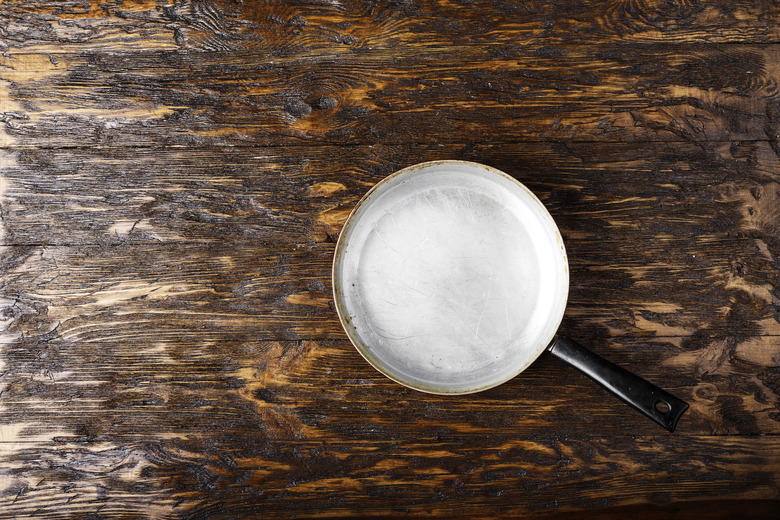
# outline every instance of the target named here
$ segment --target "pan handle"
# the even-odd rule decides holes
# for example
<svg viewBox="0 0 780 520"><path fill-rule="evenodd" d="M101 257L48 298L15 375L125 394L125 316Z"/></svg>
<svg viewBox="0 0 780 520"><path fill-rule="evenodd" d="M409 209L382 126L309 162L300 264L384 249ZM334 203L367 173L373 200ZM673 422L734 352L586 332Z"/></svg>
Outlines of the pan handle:
<svg viewBox="0 0 780 520"><path fill-rule="evenodd" d="M573 340L565 336L557 336L548 350L555 356L584 373L621 399L645 415L673 433L680 416L690 407L687 403L636 375L612 363L592 352Z"/></svg>

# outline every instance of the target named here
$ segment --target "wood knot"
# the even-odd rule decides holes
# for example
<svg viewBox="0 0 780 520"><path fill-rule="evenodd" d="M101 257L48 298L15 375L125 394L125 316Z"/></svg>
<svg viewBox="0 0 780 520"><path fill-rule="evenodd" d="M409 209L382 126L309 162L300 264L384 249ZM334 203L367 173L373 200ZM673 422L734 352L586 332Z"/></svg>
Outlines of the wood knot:
<svg viewBox="0 0 780 520"><path fill-rule="evenodd" d="M322 96L315 100L311 103L311 107L317 110L328 110L332 109L336 107L338 103L336 99L332 97L328 96Z"/></svg>
<svg viewBox="0 0 780 520"><path fill-rule="evenodd" d="M334 38L336 42L341 43L345 45L353 45L357 42L357 38L353 36L349 35L341 35Z"/></svg>
<svg viewBox="0 0 780 520"><path fill-rule="evenodd" d="M296 100L285 105L284 110L289 114L297 118L301 118L310 115L312 111L312 107L308 104L301 100Z"/></svg>

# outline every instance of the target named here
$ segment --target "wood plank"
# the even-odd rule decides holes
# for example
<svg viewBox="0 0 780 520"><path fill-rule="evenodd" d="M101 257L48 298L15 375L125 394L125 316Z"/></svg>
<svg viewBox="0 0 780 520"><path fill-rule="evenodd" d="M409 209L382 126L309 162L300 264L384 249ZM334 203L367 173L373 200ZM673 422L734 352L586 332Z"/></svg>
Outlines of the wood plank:
<svg viewBox="0 0 780 520"><path fill-rule="evenodd" d="M544 51L536 47L460 45L432 48L368 49L359 53L328 50L302 52L293 56L269 60L252 52L194 53L172 52L93 52L76 55L50 54L9 54L0 60L0 96L5 127L1 147L110 146L297 145L307 143L355 144L462 143L465 135L474 143L575 140L593 142L654 141L770 140L777 151L780 120L776 79L780 71L780 46L629 45L619 43L594 46L561 45ZM459 67L451 66L456 55Z"/></svg>
<svg viewBox="0 0 780 520"><path fill-rule="evenodd" d="M177 150L115 149L23 150L16 158L15 174L7 174L4 213L6 235L21 245L3 250L7 357L22 396L31 389L26 383L74 371L87 375L83 381L113 381L120 369L106 360L105 353L126 367L139 348L149 352L168 344L180 353L225 348L226 337L239 342L344 338L330 306L329 271L334 239L342 219L368 186L403 163L409 151L403 148L338 147L308 154L307 161L289 160L280 149L201 149ZM597 351L663 385L680 389L696 406L689 416L699 432L777 432L776 370L778 323L775 291L778 286L774 155L768 143L715 143L706 152L692 145L651 144L646 148L618 144L602 148L599 156L587 146L571 143L565 146L530 144L448 150L454 157L487 159L528 183L550 206L562 226L569 251L573 284L564 331L594 346ZM225 220L196 219L197 225L211 231L181 239L182 232L134 236L130 224L123 240L96 239L118 221L137 222L150 198L169 203L154 221L157 229L172 225L183 231L194 222L169 210L179 204ZM302 223L300 235L271 230L254 236L239 235L244 200L261 199L260 207L289 211ZM378 377L360 358L338 366ZM39 234L16 235L14 230L27 230L38 220L52 229ZM29 353L70 352L52 364ZM341 151L344 170L334 174L325 167ZM72 368L96 363L107 368L100 374ZM88 245L54 246L45 242L76 242L79 235ZM43 424L60 424L60 414L47 413ZM595 392L589 410L601 410L601 394ZM210 371L231 361L203 361ZM152 425L165 410L162 406L147 419ZM222 161L216 176L211 162L216 155ZM629 410L621 411L632 420L645 421ZM414 154L441 153L438 147ZM94 195L103 198L96 212ZM24 399L17 415L30 406ZM336 215L323 221L323 212ZM572 396L571 409L580 406Z"/></svg>
<svg viewBox="0 0 780 520"><path fill-rule="evenodd" d="M247 333L266 340L340 338L342 333L331 307L330 274L333 244L310 246L211 246L129 245L106 247L7 247L2 250L7 318L28 320L45 311L36 326L46 334L57 326L58 333L83 341L102 337L105 331L88 327L107 319L120 331L124 327L136 330L152 323L165 328L165 323L191 329L207 318L215 332ZM710 342L730 337L730 348L763 335L780 335L776 306L778 275L773 261L765 256L757 241L749 239L718 241L685 239L636 250L624 242L600 242L570 259L572 278L565 328L577 336L604 339L615 337L690 337L690 348L703 348ZM727 254L739 250L742 274ZM652 262L659 255L666 255L666 263Z"/></svg>
<svg viewBox="0 0 780 520"><path fill-rule="evenodd" d="M177 301L200 302L204 296L212 301L210 312L230 317L231 298L247 298L241 284L287 276L284 284L252 291L251 306L239 315L247 319L264 307L284 303L277 318L286 339L313 339L341 334L325 314L332 247L344 218L368 187L408 159L404 148L312 148L303 160L292 158L278 149L201 149L155 151L140 149L25 151L6 174L3 207L5 242L26 247L8 249L8 266L23 293L36 292L23 284L59 266L72 277L73 287L88 286L94 294L106 279L119 288L137 279L147 288L183 283L189 287ZM526 145L462 149L415 148L415 159L449 157L483 160L505 169L528 184L550 208L565 236L572 276L568 327L579 337L610 337L622 334L680 336L732 330L740 334L737 343L762 334L777 335L778 231L776 158L768 144L724 143L706 153L692 145L633 146L619 145L603 149L596 160L585 146ZM210 269L226 282L201 278ZM159 269L169 273L164 284L155 282ZM82 305L77 298L62 300L58 306ZM50 247L54 245L94 245L71 250ZM62 286L53 293L68 295L72 287ZM329 162L339 160L341 167L333 169Z"/></svg>
<svg viewBox="0 0 780 520"><path fill-rule="evenodd" d="M697 2L617 2L606 0L579 2L537 0L515 4L494 0L467 2L362 2L358 0L345 0L337 3L308 1L281 4L270 2L234 2L222 0L103 2L96 0L66 3L29 0L25 1L4 1L0 6L0 19L5 21L0 32L2 49L34 49L39 52L81 52L85 44L94 49L131 49L135 47L218 51L248 49L268 55L276 55L314 48L341 46L357 52L367 49L446 45L455 42L551 45L567 42L596 42L623 41L631 43L649 42L776 43L780 41L780 9L772 0L748 1L713 0Z"/></svg>
<svg viewBox="0 0 780 520"><path fill-rule="evenodd" d="M776 513L780 504L780 500L725 500L687 501L683 502L659 505L642 504L612 507L587 511L587 519L592 520L600 520L620 518L630 518L634 520L653 520L657 519L674 520L683 520L694 517L705 518L712 520L730 520L736 517L744 518L747 520L772 519L776 517ZM575 512L563 512L531 517L531 520L570 520L583 517Z"/></svg>
<svg viewBox="0 0 780 520"><path fill-rule="evenodd" d="M333 421L333 431L348 427L361 399L369 399L362 411L373 415L380 393L389 409L402 394L425 414L431 398L401 389L370 368L345 339L332 306L329 280L332 243L282 251L273 246L251 248L192 244L179 247L164 244L103 247L11 247L3 251L3 394L14 422L32 416L40 429L63 425L61 403L78 403L77 416L94 415L110 422L113 433L134 432L139 420L162 429L173 403L153 395L180 395L183 388L191 388L189 400L210 400L205 394L261 391L260 400L289 401L303 407L311 399L307 414ZM751 291L749 283L729 286L716 275L674 280L690 269L676 266L671 255L658 276L645 271L645 277L672 279L648 289L644 283L628 284L604 278L610 274L573 263L574 280L567 314L561 329L617 363L677 392L695 407L688 415L688 427L698 433L779 433L780 427L777 360L780 356L780 331L770 292ZM570 370L549 361L542 360L517 383L521 390L506 385L477 405L494 414L508 398L524 417L543 415L554 422L567 421L576 413L601 417L602 427L647 421L615 400L609 412L604 411L604 393L582 377L574 381ZM707 244L682 241L670 247L684 257L707 250ZM534 390L522 406L511 397L523 394L523 383ZM342 388L356 385L358 394L328 393L325 388ZM338 405L349 401L352 411L341 417ZM182 415L173 420L182 426L193 420ZM773 286L777 287L777 271L770 271ZM137 404L144 410L126 415ZM460 406L461 401L444 401L449 406ZM262 385L253 381L260 370Z"/></svg>
<svg viewBox="0 0 780 520"><path fill-rule="evenodd" d="M71 2L0 0L0 518L123 517L185 518L400 517L562 518L772 518L780 507L780 238L780 4L772 0L633 1L386 1L82 0ZM499 167L527 184L551 210L565 237L573 284L562 330L604 356L677 394L692 405L672 435L547 354L507 384L469 397L430 396L398 386L370 367L346 339L333 309L329 274L335 241L348 212L369 187L398 168L429 159L469 159Z"/></svg>
<svg viewBox="0 0 780 520"><path fill-rule="evenodd" d="M348 213L369 188L397 169L427 160L450 159L472 160L495 166L522 181L547 205L563 232L572 256L599 255L599 262L609 266L610 260L591 244L623 240L629 245L651 240L650 248L663 248L664 240L753 237L769 258L780 255L778 202L778 158L770 142L660 143L615 143L594 148L589 144L522 143L497 145L337 146L222 148L199 147L182 149L126 148L28 149L0 151L2 216L0 243L8 245L92 245L174 243L310 244L334 241ZM721 251L737 264L739 252ZM690 257L689 267L703 264L701 255L696 263Z"/></svg>
<svg viewBox="0 0 780 520"><path fill-rule="evenodd" d="M444 431L439 437L394 437L367 441L349 438L324 444L316 440L279 440L219 435L217 424L204 425L209 440L185 437L142 439L127 442L63 439L52 446L39 443L8 449L0 474L8 484L0 497L4 517L34 513L36 517L141 515L162 518L230 518L261 515L265 518L315 517L412 517L471 517L489 511L489 518L516 518L520 515L595 510L621 506L662 506L671 502L685 507L685 501L708 502L711 508L721 501L742 500L746 507L755 499L764 512L767 500L778 501L780 447L775 437L722 438L706 436L667 436L639 435L631 437L573 436L549 432L530 437L483 435L452 437Z"/></svg>

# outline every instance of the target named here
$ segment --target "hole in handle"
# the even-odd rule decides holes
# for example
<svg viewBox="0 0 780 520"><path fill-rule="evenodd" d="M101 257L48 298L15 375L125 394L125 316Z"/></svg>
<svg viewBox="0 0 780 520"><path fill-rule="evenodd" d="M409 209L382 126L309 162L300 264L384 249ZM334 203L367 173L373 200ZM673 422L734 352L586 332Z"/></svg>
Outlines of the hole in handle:
<svg viewBox="0 0 780 520"><path fill-rule="evenodd" d="M670 411L671 407L667 402L659 400L657 400L654 405L654 407L659 413L664 414L668 413Z"/></svg>

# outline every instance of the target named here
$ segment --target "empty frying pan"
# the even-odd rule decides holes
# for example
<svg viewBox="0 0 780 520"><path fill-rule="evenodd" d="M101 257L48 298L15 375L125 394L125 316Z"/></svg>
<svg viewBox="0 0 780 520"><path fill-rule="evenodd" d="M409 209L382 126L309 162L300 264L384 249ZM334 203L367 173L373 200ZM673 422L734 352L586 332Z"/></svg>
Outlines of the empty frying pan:
<svg viewBox="0 0 780 520"><path fill-rule="evenodd" d="M361 199L348 218L340 234L333 262L334 301L341 323L354 346L369 363L389 378L412 389L435 394L468 394L492 388L520 374L545 350L579 369L657 423L672 431L688 404L643 379L603 359L557 331L565 311L569 285L567 257L560 232L544 205L521 183L495 168L466 161L433 161L405 168L380 181Z"/></svg>

